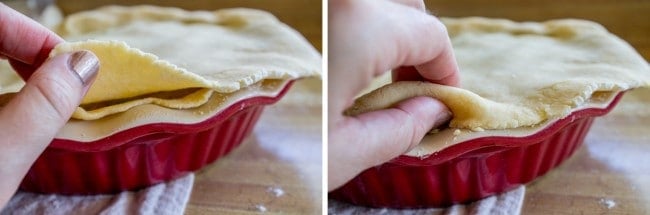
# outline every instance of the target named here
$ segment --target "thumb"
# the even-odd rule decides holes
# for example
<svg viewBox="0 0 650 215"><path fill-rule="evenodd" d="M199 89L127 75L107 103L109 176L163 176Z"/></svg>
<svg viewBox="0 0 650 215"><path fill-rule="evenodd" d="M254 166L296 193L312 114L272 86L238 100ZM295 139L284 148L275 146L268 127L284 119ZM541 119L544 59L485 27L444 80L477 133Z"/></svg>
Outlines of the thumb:
<svg viewBox="0 0 650 215"><path fill-rule="evenodd" d="M346 117L340 125L335 127L337 136L330 136L330 141L347 141L347 144L329 144L330 150L334 147L346 147L339 150L334 149L338 154L329 154L329 167L346 166L348 168L337 169L338 174L330 174L330 190L336 188L352 178L367 168L381 164L405 153L416 145L430 129L440 126L451 119L451 113L443 103L429 97L415 97L401 102L391 108L366 113L353 117ZM331 164L339 161L346 162L336 165ZM356 158L351 161L344 158ZM345 139L337 140L338 137L344 137Z"/></svg>
<svg viewBox="0 0 650 215"><path fill-rule="evenodd" d="M26 132L15 132L10 136L20 136L17 142L48 142L68 120L73 112L80 102L97 72L99 64L97 57L90 51L80 51L72 53L64 54L52 58L42 64L27 81L26 85L0 113L0 121L3 125L10 124L17 128L23 128L31 130L27 135L19 135Z"/></svg>
<svg viewBox="0 0 650 215"><path fill-rule="evenodd" d="M86 51L81 51L68 54L63 54L49 59L40 66L29 79L23 88L0 112L0 175L4 177L13 176L0 185L0 197L11 196L31 165L50 142L59 130L68 120L75 109L79 104L97 73L99 62L97 58L93 53Z"/></svg>

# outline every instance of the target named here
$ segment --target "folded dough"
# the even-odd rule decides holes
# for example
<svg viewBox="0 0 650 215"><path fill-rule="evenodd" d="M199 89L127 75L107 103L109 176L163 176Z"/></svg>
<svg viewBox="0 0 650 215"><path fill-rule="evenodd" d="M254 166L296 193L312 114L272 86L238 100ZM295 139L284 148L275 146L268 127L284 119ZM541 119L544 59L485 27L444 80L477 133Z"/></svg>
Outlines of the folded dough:
<svg viewBox="0 0 650 215"><path fill-rule="evenodd" d="M442 19L448 29L461 72L461 88L452 87L420 82L402 82L390 84L362 96L356 100L354 106L346 111L349 116L389 107L402 100L416 96L429 96L439 99L449 107L454 115L449 127L477 130L490 129L505 129L536 125L547 120L566 116L574 109L586 103L594 93L622 91L634 88L650 86L650 68L645 60L631 47L624 41L609 33L600 25L592 22L579 20L557 20L540 23L527 22L519 23L501 19L475 18L447 19Z"/></svg>
<svg viewBox="0 0 650 215"><path fill-rule="evenodd" d="M321 58L317 51L297 32L279 21L269 13L250 9L225 9L212 12L199 11L191 12L179 9L148 6L125 7L111 6L92 11L82 12L68 16L55 31L69 42L60 44L51 52L51 56L77 50L91 50L99 57L101 66L98 76L79 108L74 113L73 118L91 120L127 110L134 106L145 104L155 104L171 108L189 108L198 106L206 102L212 93L231 93L266 79L291 79L319 75L321 68ZM190 89L195 90L177 98L165 98L142 96Z"/></svg>

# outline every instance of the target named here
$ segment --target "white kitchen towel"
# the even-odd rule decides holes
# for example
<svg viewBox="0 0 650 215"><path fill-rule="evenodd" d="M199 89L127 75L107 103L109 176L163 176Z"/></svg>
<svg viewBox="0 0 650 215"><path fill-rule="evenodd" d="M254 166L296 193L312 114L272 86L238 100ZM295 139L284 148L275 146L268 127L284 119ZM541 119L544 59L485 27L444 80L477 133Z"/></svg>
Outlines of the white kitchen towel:
<svg viewBox="0 0 650 215"><path fill-rule="evenodd" d="M466 214L479 215L503 215L520 214L523 203L525 192L525 185L520 185L520 186L508 192L499 195L488 197L478 201L465 205L456 205L446 208L407 209L402 210L382 208L371 208L355 206L329 199L328 204L328 214L344 215L353 214L390 214L413 215L436 215L440 214L449 215L462 215Z"/></svg>
<svg viewBox="0 0 650 215"><path fill-rule="evenodd" d="M70 196L50 194L38 194L20 191L16 193L0 214L49 214L47 215L91 214L183 214L190 195L194 181L194 174L187 174L189 175L165 183L161 183L138 191L130 192L126 191L115 195L106 195Z"/></svg>

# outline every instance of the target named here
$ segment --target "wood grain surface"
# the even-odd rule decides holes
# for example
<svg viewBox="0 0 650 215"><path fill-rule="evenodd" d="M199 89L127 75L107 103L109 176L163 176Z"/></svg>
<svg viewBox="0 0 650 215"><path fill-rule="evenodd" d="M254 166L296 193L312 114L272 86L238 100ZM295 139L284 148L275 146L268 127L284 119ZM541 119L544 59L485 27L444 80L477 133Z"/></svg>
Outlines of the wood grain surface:
<svg viewBox="0 0 650 215"><path fill-rule="evenodd" d="M468 0L425 0L428 9L438 16L460 17L473 16L479 16L509 19L517 21L542 21L563 18L575 18L591 20L602 24L611 32L617 35L631 44L644 56L646 60L650 60L650 1L646 0L578 0L566 1L544 0L494 0L490 1Z"/></svg>
<svg viewBox="0 0 650 215"><path fill-rule="evenodd" d="M322 184L321 105L321 80L308 79L299 81L279 103L266 108L252 135L247 138L241 146L225 157L197 173L193 190L185 214L245 214L265 212L269 214L320 214L322 206Z"/></svg>
<svg viewBox="0 0 650 215"><path fill-rule="evenodd" d="M560 166L527 186L527 190L522 211L523 214L650 214L650 145L650 89L640 89L629 92L612 112L607 115L596 120L586 138L583 146L569 159Z"/></svg>
<svg viewBox="0 0 650 215"><path fill-rule="evenodd" d="M650 90L642 90L628 94L614 111L606 116L596 120L582 147L569 159L560 166L546 175L527 185L527 190L521 214L650 214ZM578 18L591 20L601 23L610 31L627 41L648 60L650 60L650 0L622 0L618 1L596 0L555 1L549 0L502 0L488 1L468 0L426 0L427 7L437 15L454 17L477 16L512 19L518 21L541 21L559 18Z"/></svg>

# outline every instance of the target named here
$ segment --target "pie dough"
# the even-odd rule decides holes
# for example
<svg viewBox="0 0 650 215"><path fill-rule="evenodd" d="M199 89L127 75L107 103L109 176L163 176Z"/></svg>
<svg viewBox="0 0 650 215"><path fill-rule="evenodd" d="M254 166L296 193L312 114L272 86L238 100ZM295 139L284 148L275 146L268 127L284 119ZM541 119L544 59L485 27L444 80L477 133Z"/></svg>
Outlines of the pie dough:
<svg viewBox="0 0 650 215"><path fill-rule="evenodd" d="M179 9L148 6L127 7L111 6L92 11L78 13L65 18L55 31L70 43L61 43L51 52L50 56L77 50L91 50L99 57L101 66L97 78L72 118L90 120L125 111L137 105L154 104L171 108L190 108L199 106L205 103L213 93L232 93L264 80L271 79L294 79L302 77L319 76L321 68L321 58L317 51L297 32L279 21L269 13L250 9L227 9L210 12L201 11L191 12ZM161 98L152 96L161 94L173 95L180 91L180 97Z"/></svg>
<svg viewBox="0 0 650 215"><path fill-rule="evenodd" d="M17 92L24 86L24 82L12 68L8 61L4 60L0 60L0 94L3 94Z"/></svg>
<svg viewBox="0 0 650 215"><path fill-rule="evenodd" d="M518 23L502 19L472 18L452 19L446 17L443 21L447 27L460 68L461 88L452 87L422 82L400 82L389 84L360 97L346 113L352 115L387 108L405 99L416 96L429 96L439 99L449 107L454 116L449 127L469 129L476 131L487 129L506 129L538 125L546 120L560 118L586 103L596 93L616 92L641 87L650 87L650 68L645 60L627 43L608 32L601 25L588 21L567 19L536 23L530 22Z"/></svg>

